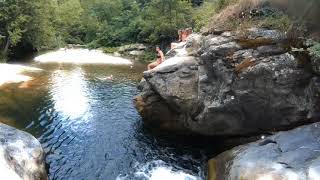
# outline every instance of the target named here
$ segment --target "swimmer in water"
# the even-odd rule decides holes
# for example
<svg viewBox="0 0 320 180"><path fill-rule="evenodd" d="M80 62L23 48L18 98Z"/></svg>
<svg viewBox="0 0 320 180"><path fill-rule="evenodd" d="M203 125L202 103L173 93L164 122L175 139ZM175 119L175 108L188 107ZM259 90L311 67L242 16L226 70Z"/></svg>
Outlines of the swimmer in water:
<svg viewBox="0 0 320 180"><path fill-rule="evenodd" d="M111 75L106 78L108 80L113 80L113 75Z"/></svg>

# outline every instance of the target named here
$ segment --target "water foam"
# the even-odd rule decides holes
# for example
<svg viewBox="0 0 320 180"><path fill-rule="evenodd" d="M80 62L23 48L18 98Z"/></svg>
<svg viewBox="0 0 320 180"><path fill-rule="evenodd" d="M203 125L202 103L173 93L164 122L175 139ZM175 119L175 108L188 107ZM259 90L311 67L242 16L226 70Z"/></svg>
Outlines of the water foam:
<svg viewBox="0 0 320 180"><path fill-rule="evenodd" d="M134 179L159 180L201 180L201 178L190 174L182 170L177 170L172 167L168 165L164 162L160 160L155 160L157 161L152 161L145 164L141 166L138 165L137 170L134 174ZM127 176L120 176L122 175L118 176L117 180L125 180L132 179L132 176L131 178Z"/></svg>

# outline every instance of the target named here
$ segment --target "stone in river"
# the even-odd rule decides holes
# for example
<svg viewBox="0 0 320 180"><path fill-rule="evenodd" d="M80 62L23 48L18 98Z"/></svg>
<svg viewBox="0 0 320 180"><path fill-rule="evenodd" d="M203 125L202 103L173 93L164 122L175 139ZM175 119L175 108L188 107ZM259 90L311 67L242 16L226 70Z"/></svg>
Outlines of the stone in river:
<svg viewBox="0 0 320 180"><path fill-rule="evenodd" d="M293 130L284 132L280 132L273 136L268 137L259 141L236 147L217 156L209 161L209 171L208 180L255 180L261 179L284 180L316 180L320 179L320 143L319 139L320 135L320 123L314 123L314 124L303 126Z"/></svg>
<svg viewBox="0 0 320 180"><path fill-rule="evenodd" d="M44 163L44 153L40 143L36 138L29 134L6 125L0 123L0 179L21 180L44 180L48 179L47 176Z"/></svg>

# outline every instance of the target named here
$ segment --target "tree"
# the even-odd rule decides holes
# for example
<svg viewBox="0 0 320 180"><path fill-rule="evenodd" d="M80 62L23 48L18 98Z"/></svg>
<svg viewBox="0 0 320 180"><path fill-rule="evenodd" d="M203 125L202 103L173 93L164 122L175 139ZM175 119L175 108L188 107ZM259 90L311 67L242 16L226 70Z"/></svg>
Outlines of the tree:
<svg viewBox="0 0 320 180"><path fill-rule="evenodd" d="M54 36L55 35L53 27L51 23L51 15L49 16L51 8L51 2L48 3L46 0L7 0L5 1L0 1L0 34L5 37L1 50L3 54L8 54L10 48L17 46L20 42L28 42L32 47L37 49L46 44L51 43Z"/></svg>

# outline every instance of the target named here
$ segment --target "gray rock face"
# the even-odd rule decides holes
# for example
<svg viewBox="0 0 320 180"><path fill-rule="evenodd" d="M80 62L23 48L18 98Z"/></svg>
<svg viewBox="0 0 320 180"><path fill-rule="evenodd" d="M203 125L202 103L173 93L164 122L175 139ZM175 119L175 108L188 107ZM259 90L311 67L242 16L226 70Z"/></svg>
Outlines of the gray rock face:
<svg viewBox="0 0 320 180"><path fill-rule="evenodd" d="M141 56L143 54L147 48L148 47L143 44L128 44L130 45L126 45L119 47L118 51L113 54L116 56L122 56L137 57Z"/></svg>
<svg viewBox="0 0 320 180"><path fill-rule="evenodd" d="M320 74L320 58L318 57L312 57L311 59L313 67L314 72L318 74L319 76Z"/></svg>
<svg viewBox="0 0 320 180"><path fill-rule="evenodd" d="M219 155L209 161L209 180L227 180L244 179L253 180L262 179L285 180L315 180L320 179L320 123L316 123L309 125L300 127L290 131L277 133L276 135L268 137L259 141L234 148Z"/></svg>
<svg viewBox="0 0 320 180"><path fill-rule="evenodd" d="M201 47L201 44L203 36L202 36L199 34L191 34L190 36L189 34L188 41L186 42L182 42L178 43L176 48L172 49L166 53L166 58L179 57L190 56L194 56L199 48Z"/></svg>
<svg viewBox="0 0 320 180"><path fill-rule="evenodd" d="M197 103L197 92L198 70L197 63L194 57L190 56L184 57L175 57L167 60L159 66L154 69L154 71L148 71L144 73L144 79L140 84L140 89L142 93L134 99L135 104L138 111L147 123L155 125L168 130L179 130L186 131L184 124L180 122L181 119L189 117L190 113L194 111Z"/></svg>
<svg viewBox="0 0 320 180"><path fill-rule="evenodd" d="M119 50L117 51L122 52L135 51L133 50L138 51L142 51L146 49L147 47L143 44L128 44L130 45L126 45L119 47Z"/></svg>
<svg viewBox="0 0 320 180"><path fill-rule="evenodd" d="M8 179L17 180L21 179L26 180L46 180L47 176L44 164L44 157L42 148L39 142L34 137L27 133L13 128L3 124L0 124L0 174L1 178Z"/></svg>
<svg viewBox="0 0 320 180"><path fill-rule="evenodd" d="M289 128L314 120L320 120L319 111L319 88L318 77L299 66L298 61L292 55L287 52L285 35L279 31L259 29L250 29L243 32L224 32L219 35L210 35L189 39L184 48L197 49L197 53L193 53L193 58L187 55L169 58L164 64L153 70L144 74L145 81L141 85L149 88L142 88L142 93L135 98L140 100L136 106L145 121L154 124L158 124L158 127L168 127L163 125L173 123L188 132L205 135L245 135ZM159 109L167 109L160 115L156 115Z"/></svg>

